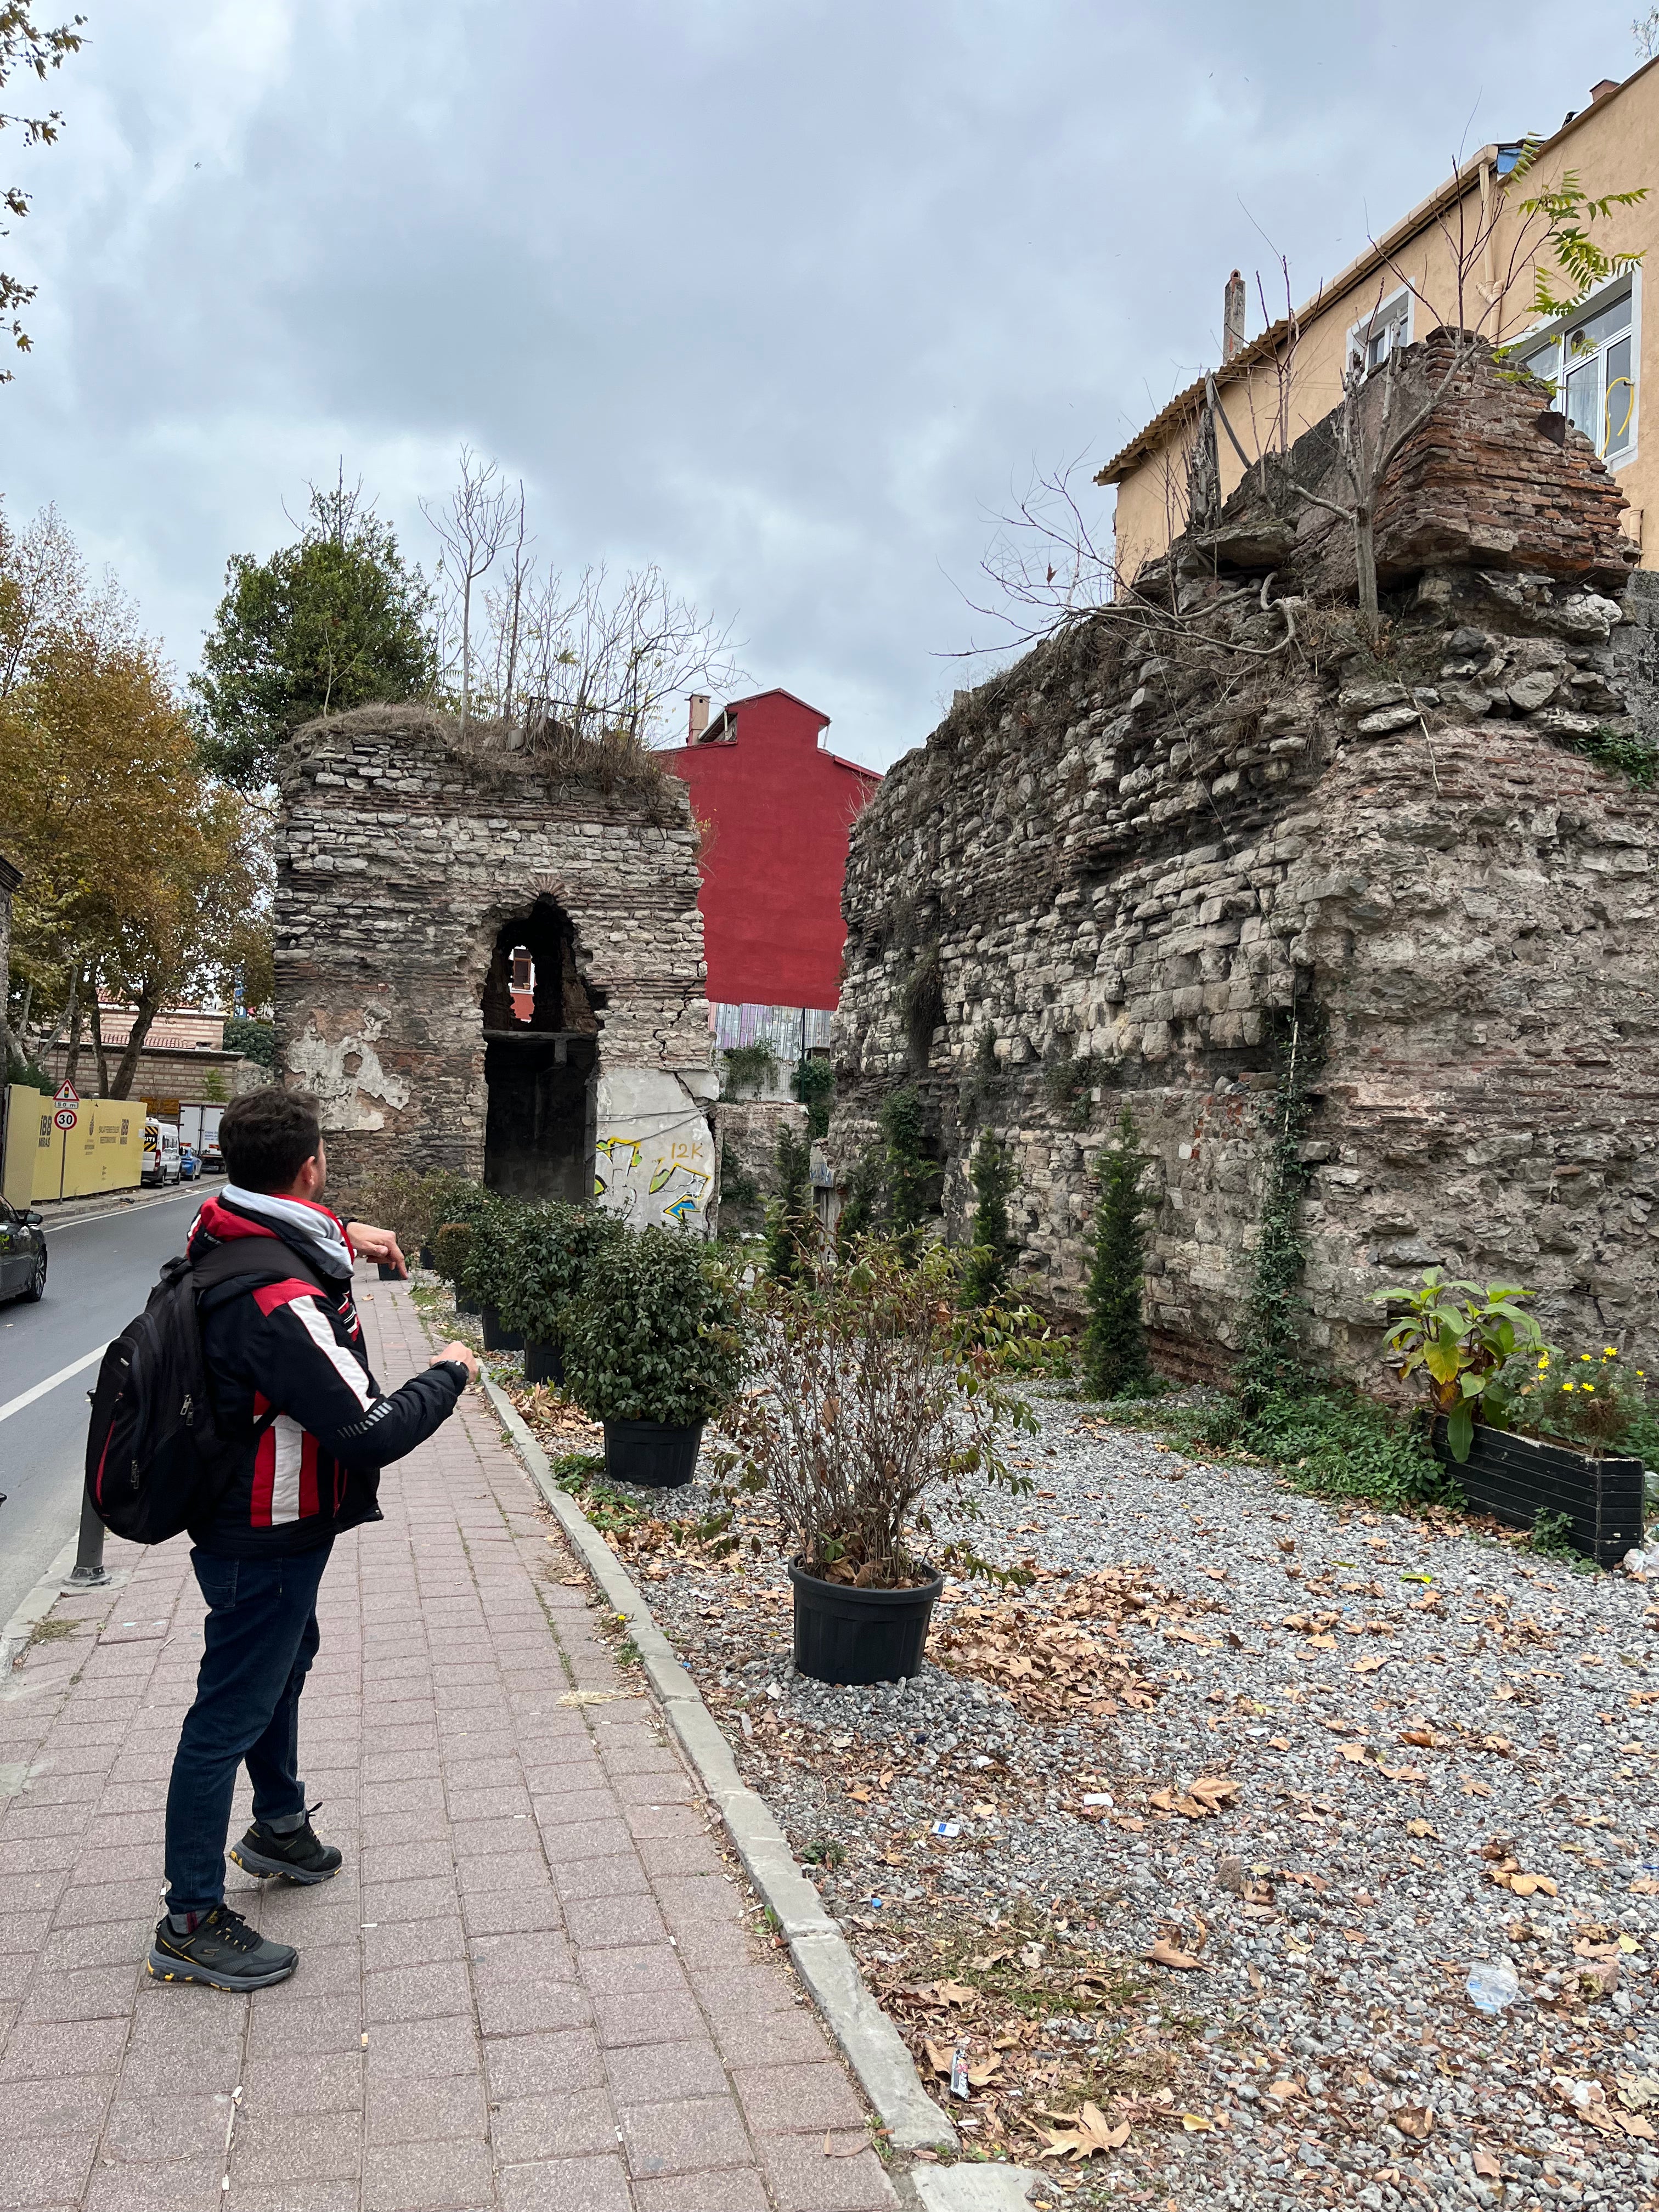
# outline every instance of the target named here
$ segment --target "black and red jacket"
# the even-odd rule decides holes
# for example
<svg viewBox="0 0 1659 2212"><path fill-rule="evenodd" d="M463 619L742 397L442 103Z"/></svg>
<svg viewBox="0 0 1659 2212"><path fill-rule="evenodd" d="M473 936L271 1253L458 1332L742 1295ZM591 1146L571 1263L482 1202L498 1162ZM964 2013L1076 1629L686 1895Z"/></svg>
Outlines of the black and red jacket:
<svg viewBox="0 0 1659 2212"><path fill-rule="evenodd" d="M368 1368L349 1279L337 1280L316 1263L312 1240L282 1222L260 1218L217 1197L206 1200L191 1230L187 1249L197 1262L234 1240L245 1240L256 1280L234 1276L199 1292L198 1308L210 1385L222 1433L249 1438L228 1482L217 1492L211 1518L190 1527L191 1540L208 1553L233 1557L264 1557L302 1552L368 1520L379 1519L378 1471L430 1437L453 1411L469 1378L459 1363L447 1362L422 1370L390 1395L381 1393Z"/></svg>

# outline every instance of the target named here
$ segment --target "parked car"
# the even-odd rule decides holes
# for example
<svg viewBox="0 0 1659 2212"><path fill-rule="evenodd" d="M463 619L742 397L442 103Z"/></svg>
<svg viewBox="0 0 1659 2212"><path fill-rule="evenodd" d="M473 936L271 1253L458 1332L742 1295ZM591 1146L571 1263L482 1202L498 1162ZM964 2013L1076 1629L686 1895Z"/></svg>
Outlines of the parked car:
<svg viewBox="0 0 1659 2212"><path fill-rule="evenodd" d="M223 1174L224 1169L222 1150L216 1138L204 1143L200 1153L200 1168L203 1175Z"/></svg>
<svg viewBox="0 0 1659 2212"><path fill-rule="evenodd" d="M177 1127L149 1117L145 1124L143 1164L141 1172L141 1184L161 1187L180 1181L180 1148Z"/></svg>
<svg viewBox="0 0 1659 2212"><path fill-rule="evenodd" d="M21 1213L0 1198L0 1298L21 1297L29 1302L38 1302L44 1295L47 1274L46 1238L40 1213L32 1210Z"/></svg>
<svg viewBox="0 0 1659 2212"><path fill-rule="evenodd" d="M197 1154L191 1146L186 1145L181 1147L179 1157L179 1173L181 1182L192 1182L196 1180L199 1172L200 1164Z"/></svg>

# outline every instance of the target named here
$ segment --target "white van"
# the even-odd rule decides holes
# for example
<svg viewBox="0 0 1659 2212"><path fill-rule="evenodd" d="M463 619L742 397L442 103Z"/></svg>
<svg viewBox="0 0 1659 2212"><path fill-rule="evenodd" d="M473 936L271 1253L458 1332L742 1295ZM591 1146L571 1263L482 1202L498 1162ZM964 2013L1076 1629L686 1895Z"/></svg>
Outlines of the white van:
<svg viewBox="0 0 1659 2212"><path fill-rule="evenodd" d="M143 1142L144 1153L140 1181L144 1185L162 1186L180 1181L180 1147L177 1126L161 1122L155 1117L146 1117Z"/></svg>

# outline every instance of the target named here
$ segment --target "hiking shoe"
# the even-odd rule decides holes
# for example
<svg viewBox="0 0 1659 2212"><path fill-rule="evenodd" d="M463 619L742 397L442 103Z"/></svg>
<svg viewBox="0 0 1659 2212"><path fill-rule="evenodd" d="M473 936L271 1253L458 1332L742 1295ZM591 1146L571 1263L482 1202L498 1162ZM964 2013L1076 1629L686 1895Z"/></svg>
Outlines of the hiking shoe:
<svg viewBox="0 0 1659 2212"><path fill-rule="evenodd" d="M234 1863L262 1880L279 1875L298 1884L313 1884L328 1880L341 1869L343 1856L338 1848L323 1844L314 1832L308 1814L299 1828L290 1833L277 1835L257 1821L252 1825L239 1843L231 1847L228 1855Z"/></svg>
<svg viewBox="0 0 1659 2212"><path fill-rule="evenodd" d="M149 1975L166 1981L196 1983L229 1991L251 1990L283 1981L294 1973L300 1955L294 1947L265 1940L239 1914L221 1904L202 1917L188 1934L176 1930L166 1917L158 1923L148 1963Z"/></svg>

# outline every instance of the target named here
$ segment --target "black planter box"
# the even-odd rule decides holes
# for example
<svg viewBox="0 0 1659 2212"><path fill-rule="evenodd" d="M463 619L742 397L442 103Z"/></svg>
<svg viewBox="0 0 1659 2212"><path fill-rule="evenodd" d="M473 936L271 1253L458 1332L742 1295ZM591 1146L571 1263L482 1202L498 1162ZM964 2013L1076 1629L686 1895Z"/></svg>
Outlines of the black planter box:
<svg viewBox="0 0 1659 2212"><path fill-rule="evenodd" d="M900 1589L859 1589L813 1577L792 1562L788 1571L793 1590L793 1659L799 1673L833 1684L866 1685L910 1678L920 1674L932 1612L943 1588L944 1576L937 1573L926 1583Z"/></svg>
<svg viewBox="0 0 1659 2212"><path fill-rule="evenodd" d="M481 1313L483 1348L488 1352L507 1351L522 1351L526 1340L522 1334L501 1328L498 1309L484 1305Z"/></svg>
<svg viewBox="0 0 1659 2212"><path fill-rule="evenodd" d="M1471 1508L1492 1514L1511 1526L1531 1529L1540 1510L1568 1516L1573 1546L1603 1567L1616 1565L1627 1552L1644 1544L1644 1468L1639 1459L1605 1457L1598 1461L1567 1446L1475 1425L1468 1462L1459 1466L1445 1445L1447 1423L1442 1416L1433 1423L1432 1449L1459 1484Z"/></svg>
<svg viewBox="0 0 1659 2212"><path fill-rule="evenodd" d="M562 1347L558 1343L526 1340L524 1346L526 1382L530 1385L550 1384L556 1387L564 1383L565 1370Z"/></svg>
<svg viewBox="0 0 1659 2212"><path fill-rule="evenodd" d="M377 1263L378 1277L382 1281L403 1279L402 1272L394 1265L383 1262Z"/></svg>
<svg viewBox="0 0 1659 2212"><path fill-rule="evenodd" d="M603 1423L606 1476L609 1480L653 1488L678 1487L692 1480L703 1424L674 1427L650 1421L606 1420Z"/></svg>

